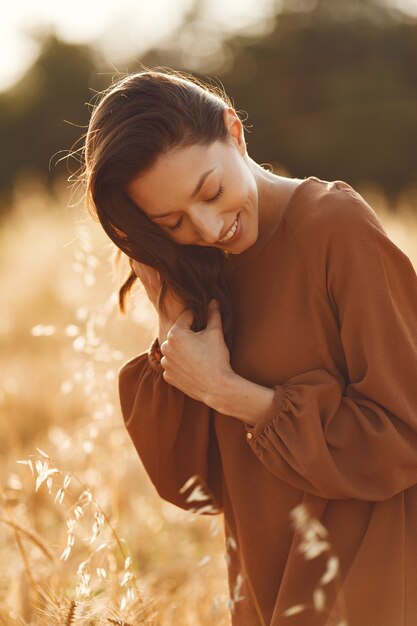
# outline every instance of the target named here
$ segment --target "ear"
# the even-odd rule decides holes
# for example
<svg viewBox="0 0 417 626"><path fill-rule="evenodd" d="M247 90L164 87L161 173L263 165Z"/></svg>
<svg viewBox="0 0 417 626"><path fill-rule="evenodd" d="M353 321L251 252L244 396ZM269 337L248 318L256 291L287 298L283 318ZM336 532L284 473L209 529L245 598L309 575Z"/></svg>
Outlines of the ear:
<svg viewBox="0 0 417 626"><path fill-rule="evenodd" d="M246 144L244 136L244 130L242 122L233 108L227 107L223 113L223 117L225 125L229 132L230 138L236 143L239 150L243 155L246 151Z"/></svg>

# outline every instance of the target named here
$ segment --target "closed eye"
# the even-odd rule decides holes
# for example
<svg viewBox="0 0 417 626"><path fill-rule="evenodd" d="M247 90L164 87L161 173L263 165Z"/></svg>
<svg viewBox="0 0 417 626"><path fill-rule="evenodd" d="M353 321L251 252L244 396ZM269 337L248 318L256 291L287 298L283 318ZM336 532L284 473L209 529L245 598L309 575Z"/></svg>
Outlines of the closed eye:
<svg viewBox="0 0 417 626"><path fill-rule="evenodd" d="M181 225L183 220L183 215L174 226L168 226L169 230L175 231L175 230L179 229Z"/></svg>
<svg viewBox="0 0 417 626"><path fill-rule="evenodd" d="M216 200L223 195L224 191L224 187L220 185L219 190L216 195L208 200L210 202L212 202Z"/></svg>
<svg viewBox="0 0 417 626"><path fill-rule="evenodd" d="M208 202L213 202L215 201L223 195L224 191L224 187L220 186L218 191L215 196L214 196L207 201ZM168 230L174 231L178 230L181 226L183 221L183 216L181 216L181 217L178 221L174 226L168 226Z"/></svg>

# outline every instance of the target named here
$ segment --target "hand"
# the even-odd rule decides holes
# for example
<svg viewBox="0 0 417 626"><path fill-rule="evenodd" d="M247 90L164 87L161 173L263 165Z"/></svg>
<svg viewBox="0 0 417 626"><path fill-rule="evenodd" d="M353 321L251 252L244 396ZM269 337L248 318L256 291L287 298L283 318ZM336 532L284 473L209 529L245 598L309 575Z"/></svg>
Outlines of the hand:
<svg viewBox="0 0 417 626"><path fill-rule="evenodd" d="M155 268L132 259L132 265L135 272L145 289L149 299L157 311L159 318L159 331L158 336L160 345L165 340L169 330L175 322L186 309L185 304L181 302L171 289L168 288L164 298L164 302L168 316L164 316L158 309L157 302L161 284L161 280L159 272Z"/></svg>
<svg viewBox="0 0 417 626"><path fill-rule="evenodd" d="M214 409L225 379L233 374L230 364L230 355L224 340L220 310L217 304L211 300L207 326L203 331L193 332L190 328L193 320L191 312L187 309L177 320L169 331L166 339L160 347L163 355L160 363L164 369L163 376L164 380L196 400L203 401Z"/></svg>

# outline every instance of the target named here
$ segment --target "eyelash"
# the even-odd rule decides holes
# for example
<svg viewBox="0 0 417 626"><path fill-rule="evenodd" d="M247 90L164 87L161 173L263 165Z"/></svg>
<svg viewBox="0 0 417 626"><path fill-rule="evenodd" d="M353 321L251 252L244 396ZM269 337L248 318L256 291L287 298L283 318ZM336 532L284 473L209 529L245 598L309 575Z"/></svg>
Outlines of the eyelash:
<svg viewBox="0 0 417 626"><path fill-rule="evenodd" d="M208 202L212 202L217 200L218 199L223 195L224 191L224 187L220 186L218 191L216 195L208 200ZM173 226L167 228L172 231L178 230L182 226L183 217L181 217L178 222Z"/></svg>

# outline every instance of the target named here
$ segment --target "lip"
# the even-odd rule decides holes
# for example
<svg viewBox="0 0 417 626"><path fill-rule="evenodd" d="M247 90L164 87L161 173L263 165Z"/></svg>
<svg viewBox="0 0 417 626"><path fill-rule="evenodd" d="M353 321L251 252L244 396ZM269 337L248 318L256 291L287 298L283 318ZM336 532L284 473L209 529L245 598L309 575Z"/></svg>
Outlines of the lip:
<svg viewBox="0 0 417 626"><path fill-rule="evenodd" d="M239 237L241 230L241 225L240 212L236 215L235 222L237 218L237 226L236 230L234 234L231 238L224 242L219 241L218 243L223 246L226 246L233 242ZM234 223L233 221L232 226ZM230 230L231 226L229 229Z"/></svg>

